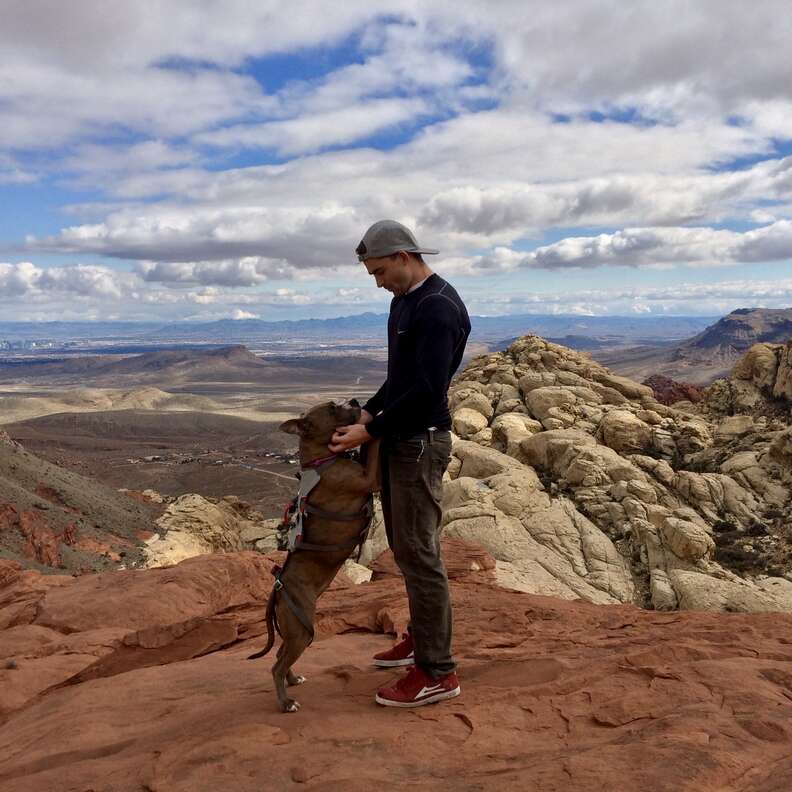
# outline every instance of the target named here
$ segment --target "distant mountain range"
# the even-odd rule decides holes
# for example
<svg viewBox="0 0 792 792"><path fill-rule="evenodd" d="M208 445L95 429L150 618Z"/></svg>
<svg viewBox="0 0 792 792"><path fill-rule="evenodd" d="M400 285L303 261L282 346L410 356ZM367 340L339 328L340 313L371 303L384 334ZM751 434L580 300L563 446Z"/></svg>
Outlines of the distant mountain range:
<svg viewBox="0 0 792 792"><path fill-rule="evenodd" d="M320 386L333 379L348 379L354 375L348 357L337 355L321 358L308 355L296 356L263 357L255 354L242 344L219 347L188 348L177 350L167 349L127 355L80 354L0 361L0 383L46 383L54 385L76 385L113 388L140 388L145 386L176 387L190 383L221 383L271 386L275 383L300 383L304 387ZM385 373L385 362L360 356L355 358L354 370L360 372L359 380L365 380L365 387L371 384L368 379L374 377L378 386Z"/></svg>
<svg viewBox="0 0 792 792"><path fill-rule="evenodd" d="M385 344L387 314L369 313L326 319L308 319L288 321L268 321L256 319L172 323L167 324L144 322L42 322L0 322L0 339L12 342L39 339L48 339L61 342L76 341L112 342L122 339L139 344L191 342L254 343L258 341L313 339L331 343L335 340L363 340ZM611 342L638 344L667 339L687 338L701 331L718 317L639 317L524 314L504 316L475 316L471 317L473 342L490 343L531 333L553 338L606 339Z"/></svg>
<svg viewBox="0 0 792 792"><path fill-rule="evenodd" d="M346 317L271 322L257 319L167 324L117 322L103 323L0 323L0 339L50 338L56 343L52 349L30 350L24 377L85 374L94 382L126 375L149 382L165 371L182 381L228 380L244 375L251 381L269 380L285 366L317 370L308 377L317 376L333 357L345 357L348 352L383 360L387 314L365 313ZM554 315L473 316L469 354L502 349L519 337L533 333L580 351L589 351L596 360L624 375L640 381L655 374L702 386L727 373L738 357L759 341L784 342L792 335L792 309L743 309L722 317L646 317ZM0 379L23 375L12 353L0 367ZM250 344L263 358L244 348Z"/></svg>
<svg viewBox="0 0 792 792"><path fill-rule="evenodd" d="M792 309L758 309L739 309L718 320L688 340L665 348L646 346L633 349L593 354L598 361L620 373L638 380L654 375L663 375L677 380L703 385L727 374L740 356L754 344L759 342L784 343L792 336Z"/></svg>

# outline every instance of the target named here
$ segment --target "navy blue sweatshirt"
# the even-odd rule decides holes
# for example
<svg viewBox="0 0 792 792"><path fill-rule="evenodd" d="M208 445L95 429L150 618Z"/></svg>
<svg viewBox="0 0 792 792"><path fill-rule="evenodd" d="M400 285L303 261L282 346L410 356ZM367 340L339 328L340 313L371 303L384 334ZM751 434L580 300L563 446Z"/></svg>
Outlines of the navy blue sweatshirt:
<svg viewBox="0 0 792 792"><path fill-rule="evenodd" d="M375 418L366 426L373 438L385 435L409 435L433 426L439 429L451 429L447 398L448 386L461 361L471 326L466 307L454 288L437 274L431 274L420 287L409 293L395 297L391 304L388 325L388 372L386 381L364 407Z"/></svg>

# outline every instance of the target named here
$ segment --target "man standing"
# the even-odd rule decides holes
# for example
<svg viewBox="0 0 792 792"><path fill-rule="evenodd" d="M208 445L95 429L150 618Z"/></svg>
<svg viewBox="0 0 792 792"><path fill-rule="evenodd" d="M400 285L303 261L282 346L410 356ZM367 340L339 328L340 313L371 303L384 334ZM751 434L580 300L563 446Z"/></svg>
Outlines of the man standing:
<svg viewBox="0 0 792 792"><path fill-rule="evenodd" d="M467 310L454 288L428 267L421 256L439 251L421 247L410 229L393 220L381 220L367 230L355 253L379 286L394 293L388 323L388 369L386 381L363 408L360 423L338 429L329 447L334 453L355 447L374 437L381 437L382 507L388 542L405 580L411 619L410 632L392 649L375 656L374 663L380 667L413 666L394 686L379 690L375 701L386 706L414 707L458 696L460 689L451 652L452 617L446 572L440 555L439 530L442 514L442 478L450 458L450 417L447 400L448 385L460 363L471 328Z"/></svg>

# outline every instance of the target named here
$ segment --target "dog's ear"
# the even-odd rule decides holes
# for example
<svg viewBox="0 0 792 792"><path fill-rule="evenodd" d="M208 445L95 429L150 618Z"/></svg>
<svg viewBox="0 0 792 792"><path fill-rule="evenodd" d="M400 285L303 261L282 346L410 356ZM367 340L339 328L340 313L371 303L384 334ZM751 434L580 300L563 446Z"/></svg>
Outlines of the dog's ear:
<svg viewBox="0 0 792 792"><path fill-rule="evenodd" d="M301 419L290 419L284 422L279 426L279 430L290 434L301 435L304 429L304 421Z"/></svg>

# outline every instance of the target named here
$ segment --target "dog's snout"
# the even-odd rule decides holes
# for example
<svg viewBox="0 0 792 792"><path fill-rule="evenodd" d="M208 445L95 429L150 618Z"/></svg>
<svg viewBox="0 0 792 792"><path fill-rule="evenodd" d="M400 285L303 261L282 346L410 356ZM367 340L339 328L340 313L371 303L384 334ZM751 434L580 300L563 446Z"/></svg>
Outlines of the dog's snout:
<svg viewBox="0 0 792 792"><path fill-rule="evenodd" d="M353 398L349 400L349 405L354 408L358 408L361 406L360 405L357 399Z"/></svg>

